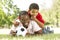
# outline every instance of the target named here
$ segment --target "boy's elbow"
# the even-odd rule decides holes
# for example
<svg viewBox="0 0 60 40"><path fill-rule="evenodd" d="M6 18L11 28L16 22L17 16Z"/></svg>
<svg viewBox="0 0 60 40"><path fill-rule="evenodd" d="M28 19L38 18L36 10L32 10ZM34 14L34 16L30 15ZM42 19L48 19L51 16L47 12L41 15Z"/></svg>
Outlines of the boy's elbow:
<svg viewBox="0 0 60 40"><path fill-rule="evenodd" d="M39 26L42 28L44 28L44 24L43 23Z"/></svg>

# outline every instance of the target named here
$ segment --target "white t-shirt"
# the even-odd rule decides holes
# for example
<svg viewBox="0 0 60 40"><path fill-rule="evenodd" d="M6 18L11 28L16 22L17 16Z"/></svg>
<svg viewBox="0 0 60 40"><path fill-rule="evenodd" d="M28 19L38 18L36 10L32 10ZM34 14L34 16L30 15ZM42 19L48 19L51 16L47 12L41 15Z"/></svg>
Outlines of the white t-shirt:
<svg viewBox="0 0 60 40"><path fill-rule="evenodd" d="M35 33L33 32L36 32L40 30L41 30L41 29L38 24L34 21L31 20L29 24L27 29L28 33L33 34Z"/></svg>

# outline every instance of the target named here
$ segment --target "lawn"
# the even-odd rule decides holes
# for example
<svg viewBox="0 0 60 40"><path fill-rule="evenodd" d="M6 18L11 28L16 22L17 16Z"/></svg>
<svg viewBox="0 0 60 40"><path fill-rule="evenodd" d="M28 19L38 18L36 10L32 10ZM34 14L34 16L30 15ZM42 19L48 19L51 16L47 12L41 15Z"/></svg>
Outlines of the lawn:
<svg viewBox="0 0 60 40"><path fill-rule="evenodd" d="M27 35L26 37L18 36L20 37L15 36L14 38L14 36L6 35L0 35L0 40L60 40L60 34L45 34L43 35Z"/></svg>

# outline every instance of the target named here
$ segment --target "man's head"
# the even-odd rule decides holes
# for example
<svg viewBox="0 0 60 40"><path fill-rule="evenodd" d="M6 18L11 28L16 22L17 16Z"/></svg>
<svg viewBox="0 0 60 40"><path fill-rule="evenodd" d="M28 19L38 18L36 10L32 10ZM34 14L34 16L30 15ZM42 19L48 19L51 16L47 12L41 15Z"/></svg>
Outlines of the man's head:
<svg viewBox="0 0 60 40"><path fill-rule="evenodd" d="M34 3L33 3L31 4L30 4L29 8L30 14L36 16L39 10L39 8L38 4Z"/></svg>
<svg viewBox="0 0 60 40"><path fill-rule="evenodd" d="M22 22L23 26L27 26L30 20L30 16L29 16L27 11L21 11L19 17L20 15L20 21Z"/></svg>

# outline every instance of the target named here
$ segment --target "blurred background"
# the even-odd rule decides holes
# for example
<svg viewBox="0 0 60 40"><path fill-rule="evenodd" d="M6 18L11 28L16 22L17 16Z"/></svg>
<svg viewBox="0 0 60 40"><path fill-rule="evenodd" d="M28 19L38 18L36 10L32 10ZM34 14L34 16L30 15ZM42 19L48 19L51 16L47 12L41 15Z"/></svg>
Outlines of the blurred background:
<svg viewBox="0 0 60 40"><path fill-rule="evenodd" d="M60 27L60 0L0 0L0 28L9 27L12 25L12 21L18 16L20 11L23 10L28 10L29 9L29 5L32 3L37 3L39 5L40 9L39 11L41 14L46 23L44 24L47 25L53 25L55 27Z"/></svg>

